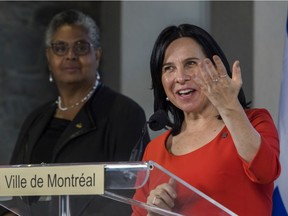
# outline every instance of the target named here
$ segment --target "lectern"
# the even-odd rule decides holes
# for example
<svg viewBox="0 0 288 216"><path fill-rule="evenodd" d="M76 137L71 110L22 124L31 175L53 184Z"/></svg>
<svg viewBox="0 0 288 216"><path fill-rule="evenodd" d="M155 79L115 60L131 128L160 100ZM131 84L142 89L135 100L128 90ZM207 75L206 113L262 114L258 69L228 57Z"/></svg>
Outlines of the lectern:
<svg viewBox="0 0 288 216"><path fill-rule="evenodd" d="M33 215L52 216L50 215L69 216L74 216L83 215L87 206L97 205L97 198L109 199L127 207L139 208L157 213L158 215L173 216L189 215L202 216L226 216L230 215L235 216L236 214L173 174L168 171L153 161L146 162L132 162L80 164L51 164L0 166L0 205L8 209L18 215L28 216ZM156 180L160 183L168 182L172 178L177 185L177 194L179 192L177 199L177 203L171 212L138 200L134 196L135 190L143 188L151 179Z"/></svg>

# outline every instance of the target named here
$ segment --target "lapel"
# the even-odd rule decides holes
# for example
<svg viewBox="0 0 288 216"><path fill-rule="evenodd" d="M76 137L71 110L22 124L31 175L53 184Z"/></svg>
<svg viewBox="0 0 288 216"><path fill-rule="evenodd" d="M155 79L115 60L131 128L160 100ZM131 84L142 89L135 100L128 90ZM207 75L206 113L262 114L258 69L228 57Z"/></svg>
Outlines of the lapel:
<svg viewBox="0 0 288 216"><path fill-rule="evenodd" d="M42 114L40 114L35 118L34 122L35 122L34 126L29 129L28 140L27 144L26 145L26 153L27 159L26 157L27 162L29 162L31 157L32 151L35 145L45 129L46 129L47 124L49 123L55 112L56 106L55 107L55 102L51 103L53 104L49 104L47 109L43 110Z"/></svg>
<svg viewBox="0 0 288 216"><path fill-rule="evenodd" d="M53 153L52 162L54 162L57 157L58 153L68 144L68 142L75 138L87 133L93 130L96 130L97 128L95 119L93 118L91 114L91 110L92 104L94 100L94 96L92 96L91 100L88 100L88 101L79 112L69 125L64 131L62 135L60 137L55 148Z"/></svg>

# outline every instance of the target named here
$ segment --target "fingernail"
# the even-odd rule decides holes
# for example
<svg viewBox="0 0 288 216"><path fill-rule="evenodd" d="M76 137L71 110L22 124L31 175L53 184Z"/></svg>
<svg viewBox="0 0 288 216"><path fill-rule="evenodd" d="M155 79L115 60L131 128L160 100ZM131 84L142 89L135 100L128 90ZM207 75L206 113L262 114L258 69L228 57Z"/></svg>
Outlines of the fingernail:
<svg viewBox="0 0 288 216"><path fill-rule="evenodd" d="M205 59L204 61L207 65L208 64L210 63L209 59Z"/></svg>
<svg viewBox="0 0 288 216"><path fill-rule="evenodd" d="M240 63L241 62L237 61L236 65L239 69L240 65Z"/></svg>

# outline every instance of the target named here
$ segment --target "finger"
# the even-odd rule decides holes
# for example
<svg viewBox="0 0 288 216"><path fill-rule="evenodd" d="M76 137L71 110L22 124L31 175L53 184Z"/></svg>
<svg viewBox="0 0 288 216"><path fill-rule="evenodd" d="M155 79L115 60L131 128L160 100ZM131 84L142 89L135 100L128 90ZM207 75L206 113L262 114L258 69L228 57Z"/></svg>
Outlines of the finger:
<svg viewBox="0 0 288 216"><path fill-rule="evenodd" d="M163 189L159 191L159 196L166 205L170 208L174 207L174 199L176 198L176 194L173 188L168 184L163 188Z"/></svg>
<svg viewBox="0 0 288 216"><path fill-rule="evenodd" d="M206 83L211 83L211 81L215 82L219 81L219 76L213 64L210 59L206 58L205 60L204 58L204 62L206 73L204 73L202 74L204 79Z"/></svg>
<svg viewBox="0 0 288 216"><path fill-rule="evenodd" d="M172 199L168 197L170 196L166 196L163 194L159 195L157 195L153 197L152 201L149 203L151 204L158 207L165 209L172 209L174 206L174 201L170 200Z"/></svg>
<svg viewBox="0 0 288 216"><path fill-rule="evenodd" d="M172 184L166 183L159 185L153 190L151 191L149 196L147 200L150 203L159 207L166 208L172 208L174 205L174 199L177 197L172 180L170 180Z"/></svg>
<svg viewBox="0 0 288 216"><path fill-rule="evenodd" d="M176 186L176 180L172 178L170 178L168 182L169 185L171 185L171 187L175 188Z"/></svg>
<svg viewBox="0 0 288 216"><path fill-rule="evenodd" d="M152 205L156 205L160 203L160 200L161 198L157 196L154 196L152 200Z"/></svg>
<svg viewBox="0 0 288 216"><path fill-rule="evenodd" d="M202 61L201 60L198 64L199 69L200 70L196 71L196 73L192 75L193 80L198 84L201 85L205 84L204 83L202 76L203 77L202 75L202 71L206 71L205 70L204 62Z"/></svg>
<svg viewBox="0 0 288 216"><path fill-rule="evenodd" d="M224 78L228 76L227 73L226 69L222 61L219 56L215 55L214 54L213 59L215 63L216 68L218 76L221 78Z"/></svg>
<svg viewBox="0 0 288 216"><path fill-rule="evenodd" d="M163 188L168 195L174 200L177 196L175 188L176 187L176 183L174 179L171 178L167 184L165 184Z"/></svg>
<svg viewBox="0 0 288 216"><path fill-rule="evenodd" d="M192 78L193 80L198 86L201 90L205 92L206 91L208 90L209 86L212 81L211 82L211 78L210 76L210 81L208 82L203 78L203 74L207 73L205 68L204 61L200 61L198 64L199 70L196 71L195 74L193 74Z"/></svg>
<svg viewBox="0 0 288 216"><path fill-rule="evenodd" d="M232 68L232 80L236 83L241 86L242 84L242 79L241 72L240 63L238 60L234 62Z"/></svg>

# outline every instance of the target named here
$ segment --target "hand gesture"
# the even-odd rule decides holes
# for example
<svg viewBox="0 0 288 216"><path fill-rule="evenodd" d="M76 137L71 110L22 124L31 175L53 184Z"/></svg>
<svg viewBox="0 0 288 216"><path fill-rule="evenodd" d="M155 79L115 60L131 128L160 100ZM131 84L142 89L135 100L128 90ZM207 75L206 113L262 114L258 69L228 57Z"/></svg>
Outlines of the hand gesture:
<svg viewBox="0 0 288 216"><path fill-rule="evenodd" d="M175 180L171 178L168 183L166 183L159 185L153 190L151 190L149 195L147 198L147 204L153 205L163 209L171 211L175 204L175 202L174 201L177 196L175 188ZM148 212L147 216L156 216L157 214L152 212Z"/></svg>
<svg viewBox="0 0 288 216"><path fill-rule="evenodd" d="M205 58L199 65L200 68L199 73L194 76L194 81L198 84L200 88L210 101L218 110L220 113L220 109L229 109L229 106L234 106L235 104L239 105L238 96L242 83L241 70L239 65L239 61L235 61L232 67L232 78L229 77L223 63L219 57L215 55L213 59L215 63L215 67L209 58Z"/></svg>

